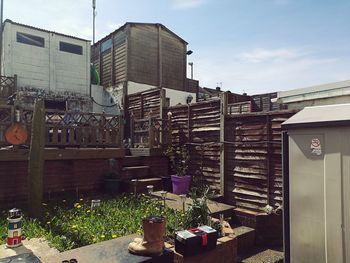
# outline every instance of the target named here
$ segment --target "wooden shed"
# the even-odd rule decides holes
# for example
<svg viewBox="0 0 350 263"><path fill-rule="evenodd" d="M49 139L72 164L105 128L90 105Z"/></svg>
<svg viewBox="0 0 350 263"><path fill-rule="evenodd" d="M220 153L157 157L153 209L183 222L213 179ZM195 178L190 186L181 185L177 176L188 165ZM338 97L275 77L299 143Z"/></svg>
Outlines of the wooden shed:
<svg viewBox="0 0 350 263"><path fill-rule="evenodd" d="M105 87L114 86L118 86L122 83L128 83L128 95L137 92L156 87L182 91L195 92L191 86L187 85L186 72L186 62L187 42L171 31L163 25L150 23L127 23L96 43L92 48L92 61L96 66L100 74L101 84Z"/></svg>

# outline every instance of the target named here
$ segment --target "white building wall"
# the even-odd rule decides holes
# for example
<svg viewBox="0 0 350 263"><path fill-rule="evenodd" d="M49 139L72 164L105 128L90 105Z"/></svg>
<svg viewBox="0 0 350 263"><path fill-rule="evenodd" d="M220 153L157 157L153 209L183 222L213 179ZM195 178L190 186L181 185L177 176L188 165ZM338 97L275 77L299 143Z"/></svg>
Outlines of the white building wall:
<svg viewBox="0 0 350 263"><path fill-rule="evenodd" d="M196 102L196 93L193 93L182 91L166 88L162 88L166 90L166 97L171 99L170 100L170 106L174 106L180 104L187 104L187 98L190 94L193 98L192 103ZM137 83L129 81L127 91L128 91L128 95L156 88L158 88L155 86L144 84Z"/></svg>
<svg viewBox="0 0 350 263"><path fill-rule="evenodd" d="M12 22L5 22L3 40L3 74L7 76L12 76L17 73L18 87L31 87L53 92L65 92L65 91L83 94L87 95L89 93L90 77L90 41L81 40L65 36L11 23ZM45 42L44 47L40 47L17 42L17 32L25 33L44 38ZM59 50L59 41L82 46L82 55L65 52Z"/></svg>

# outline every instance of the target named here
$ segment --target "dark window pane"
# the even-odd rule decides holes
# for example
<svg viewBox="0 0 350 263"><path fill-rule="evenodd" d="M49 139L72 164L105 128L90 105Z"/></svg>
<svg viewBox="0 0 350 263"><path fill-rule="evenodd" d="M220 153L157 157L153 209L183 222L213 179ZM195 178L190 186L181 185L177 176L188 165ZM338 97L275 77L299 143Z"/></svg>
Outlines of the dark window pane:
<svg viewBox="0 0 350 263"><path fill-rule="evenodd" d="M45 105L45 109L61 110L64 111L66 110L66 102L64 101L47 100L46 100L44 101Z"/></svg>
<svg viewBox="0 0 350 263"><path fill-rule="evenodd" d="M68 43L64 42L60 42L59 50L62 51L71 53L81 55L83 54L83 50L82 46Z"/></svg>
<svg viewBox="0 0 350 263"><path fill-rule="evenodd" d="M112 46L112 39L109 39L105 41L101 44L101 52L103 52L111 48Z"/></svg>
<svg viewBox="0 0 350 263"><path fill-rule="evenodd" d="M18 31L16 35L17 39L17 42L26 44L40 47L44 47L45 39L41 37L32 35L19 32Z"/></svg>

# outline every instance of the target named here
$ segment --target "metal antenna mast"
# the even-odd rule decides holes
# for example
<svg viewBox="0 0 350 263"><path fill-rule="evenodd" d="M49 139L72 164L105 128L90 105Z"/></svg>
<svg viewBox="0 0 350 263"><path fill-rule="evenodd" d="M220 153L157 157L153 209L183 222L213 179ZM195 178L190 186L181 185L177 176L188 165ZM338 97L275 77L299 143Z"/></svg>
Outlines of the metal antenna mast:
<svg viewBox="0 0 350 263"><path fill-rule="evenodd" d="M1 0L0 11L0 16L1 16L0 21L1 25L0 23L0 76L2 73L2 58L3 36L3 0Z"/></svg>
<svg viewBox="0 0 350 263"><path fill-rule="evenodd" d="M92 0L93 16L93 46L95 43L95 24L96 10L95 12L96 8L96 0Z"/></svg>

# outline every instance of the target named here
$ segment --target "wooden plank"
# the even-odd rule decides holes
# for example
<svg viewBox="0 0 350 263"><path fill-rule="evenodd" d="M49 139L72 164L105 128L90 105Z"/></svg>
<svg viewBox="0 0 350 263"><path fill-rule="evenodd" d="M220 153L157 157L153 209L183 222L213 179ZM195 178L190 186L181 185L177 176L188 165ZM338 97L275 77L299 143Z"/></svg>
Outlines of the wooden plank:
<svg viewBox="0 0 350 263"><path fill-rule="evenodd" d="M31 140L28 161L28 190L29 188L28 197L28 211L30 216L36 218L40 218L42 214L43 190L43 180L44 162L45 132L45 116L44 99L36 99L34 106L34 110L32 128Z"/></svg>
<svg viewBox="0 0 350 263"><path fill-rule="evenodd" d="M227 114L227 109L228 97L227 93L223 93L222 95L221 93L220 108L220 141L221 145L220 150L220 191L223 196L225 195L225 158L226 160L225 151L225 145L224 143L226 139L225 138L225 117Z"/></svg>

